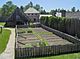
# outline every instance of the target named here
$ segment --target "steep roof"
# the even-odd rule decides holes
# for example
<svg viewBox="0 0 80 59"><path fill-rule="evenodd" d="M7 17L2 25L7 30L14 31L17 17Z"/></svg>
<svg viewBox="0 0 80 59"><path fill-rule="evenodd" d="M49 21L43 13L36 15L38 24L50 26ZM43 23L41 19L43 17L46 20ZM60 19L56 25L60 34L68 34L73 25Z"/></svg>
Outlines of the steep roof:
<svg viewBox="0 0 80 59"><path fill-rule="evenodd" d="M26 16L25 15L21 10L17 7L14 11L7 19L7 21L11 21L14 20L12 21L16 20L16 15L19 15L22 19L24 21L28 21L28 17Z"/></svg>
<svg viewBox="0 0 80 59"><path fill-rule="evenodd" d="M35 9L36 8L31 7L27 9L24 13L41 13Z"/></svg>

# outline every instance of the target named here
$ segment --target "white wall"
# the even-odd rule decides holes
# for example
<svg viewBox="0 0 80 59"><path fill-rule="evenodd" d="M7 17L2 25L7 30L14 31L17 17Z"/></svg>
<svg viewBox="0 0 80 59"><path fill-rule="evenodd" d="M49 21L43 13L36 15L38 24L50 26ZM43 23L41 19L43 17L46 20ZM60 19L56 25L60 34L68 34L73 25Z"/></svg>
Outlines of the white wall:
<svg viewBox="0 0 80 59"><path fill-rule="evenodd" d="M43 16L48 16L49 17L53 15L45 14L40 14L39 19Z"/></svg>

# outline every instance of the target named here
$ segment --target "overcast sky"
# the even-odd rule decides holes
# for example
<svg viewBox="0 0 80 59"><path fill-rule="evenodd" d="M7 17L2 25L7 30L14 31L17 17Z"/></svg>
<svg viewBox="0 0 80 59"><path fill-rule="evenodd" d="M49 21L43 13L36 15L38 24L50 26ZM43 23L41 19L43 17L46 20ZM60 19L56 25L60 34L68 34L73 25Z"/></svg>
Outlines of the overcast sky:
<svg viewBox="0 0 80 59"><path fill-rule="evenodd" d="M34 5L37 4L38 4L44 8L45 10L50 11L52 9L60 8L63 9L61 8L66 9L71 9L73 7L77 7L75 8L80 9L80 0L15 0L11 0L13 3L14 4L18 6L22 6L21 5L23 6L27 5L30 1L32 1ZM1 0L0 1L0 7L2 7L2 5L6 3L6 2L10 0Z"/></svg>

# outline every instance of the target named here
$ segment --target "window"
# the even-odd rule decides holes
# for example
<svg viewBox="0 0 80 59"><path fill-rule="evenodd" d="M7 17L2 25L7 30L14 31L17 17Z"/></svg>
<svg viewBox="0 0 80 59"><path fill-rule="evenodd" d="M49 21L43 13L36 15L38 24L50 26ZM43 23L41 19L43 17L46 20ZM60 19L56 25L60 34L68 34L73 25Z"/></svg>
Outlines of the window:
<svg viewBox="0 0 80 59"><path fill-rule="evenodd" d="M30 15L29 13L28 15Z"/></svg>
<svg viewBox="0 0 80 59"><path fill-rule="evenodd" d="M37 15L36 13L35 15Z"/></svg>
<svg viewBox="0 0 80 59"><path fill-rule="evenodd" d="M34 17L34 22L36 22L36 19Z"/></svg>

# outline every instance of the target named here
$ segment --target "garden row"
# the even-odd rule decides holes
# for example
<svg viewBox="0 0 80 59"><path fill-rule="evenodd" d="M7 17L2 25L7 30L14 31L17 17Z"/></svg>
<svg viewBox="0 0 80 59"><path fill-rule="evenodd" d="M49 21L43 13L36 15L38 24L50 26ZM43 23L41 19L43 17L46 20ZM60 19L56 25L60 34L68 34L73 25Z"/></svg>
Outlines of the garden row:
<svg viewBox="0 0 80 59"><path fill-rule="evenodd" d="M58 30L71 35L76 36L79 38L80 38L80 20L78 19L71 18L67 18L57 17L52 16L50 17L41 17L40 21L41 23L42 24L54 29Z"/></svg>
<svg viewBox="0 0 80 59"><path fill-rule="evenodd" d="M35 29L31 28L18 28L17 30L18 34L17 32L18 35L17 40L16 44L17 43L16 47L19 48L25 48L30 47L34 47L47 46L48 44L39 34L44 34L41 32L38 34L39 33L36 33ZM52 34L48 32L43 32L46 33ZM38 28L38 30L39 30L39 29Z"/></svg>
<svg viewBox="0 0 80 59"><path fill-rule="evenodd" d="M51 32L48 31L42 28L27 28L23 29L23 27L21 30L19 29L17 30L22 33L19 33L19 36L17 38L17 42L16 43L17 45L15 46L20 46L15 48L16 53L16 57L15 55L16 59L18 58L22 58L21 57L23 58L32 57L42 56L55 55L65 53L76 52L80 51L80 46L78 44L74 44L70 42L69 42L66 40L59 37ZM27 33L28 29L30 31L32 31L32 33ZM36 35L37 39L34 40L34 39ZM36 43L40 42L39 44L35 45ZM47 42L49 44L47 47ZM26 32L24 32L25 29ZM28 43L28 47L27 45ZM37 41L38 40L40 41Z"/></svg>
<svg viewBox="0 0 80 59"><path fill-rule="evenodd" d="M21 28L19 29L20 28L17 29L18 33L17 42L15 43L17 43L16 47L18 48L22 48L33 47L39 47L48 46L57 45L61 45L72 44L74 44L70 42L54 34L53 33L46 30L42 28Z"/></svg>

